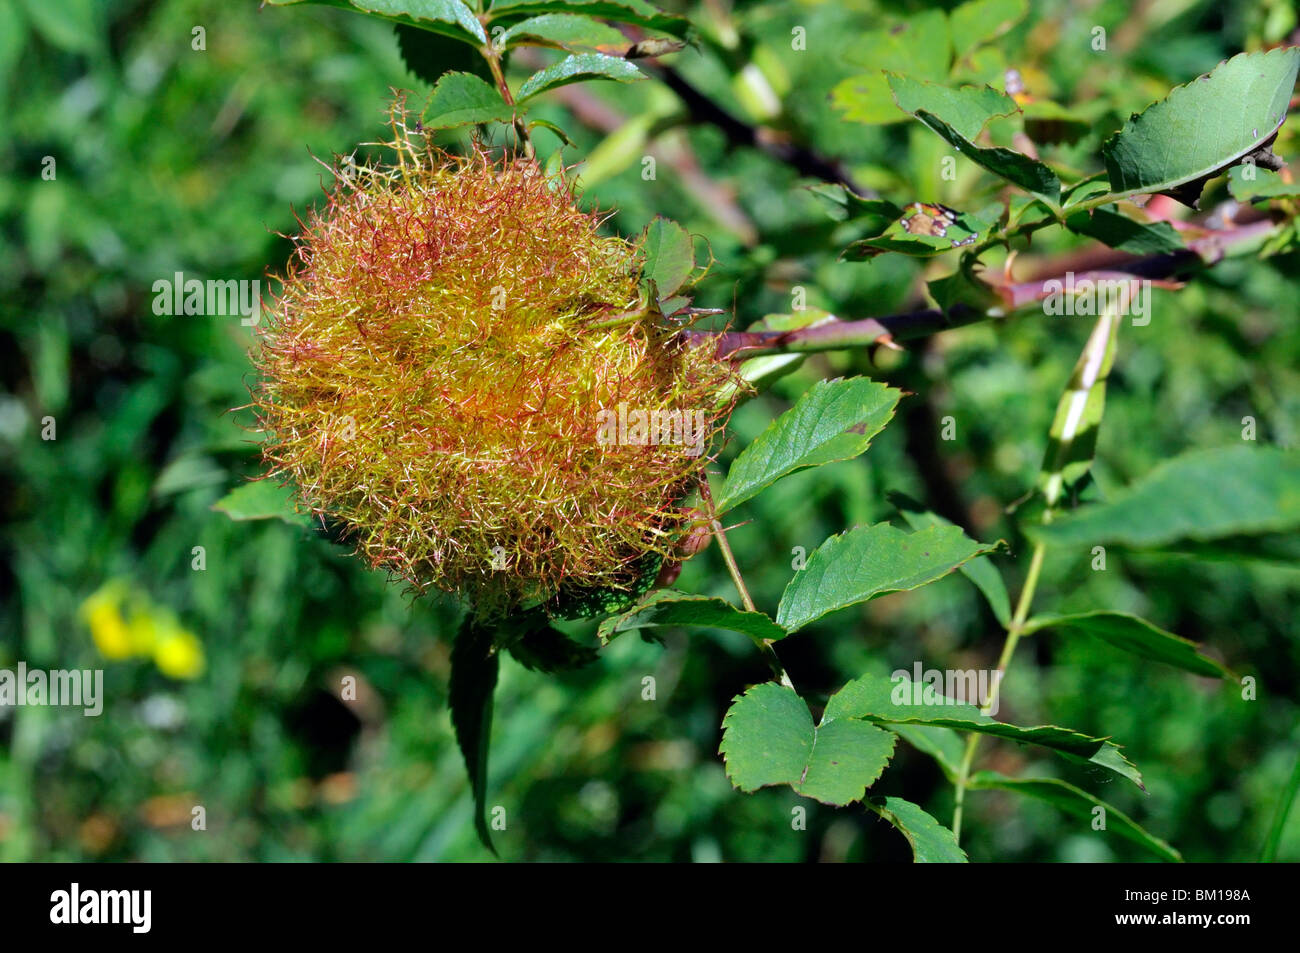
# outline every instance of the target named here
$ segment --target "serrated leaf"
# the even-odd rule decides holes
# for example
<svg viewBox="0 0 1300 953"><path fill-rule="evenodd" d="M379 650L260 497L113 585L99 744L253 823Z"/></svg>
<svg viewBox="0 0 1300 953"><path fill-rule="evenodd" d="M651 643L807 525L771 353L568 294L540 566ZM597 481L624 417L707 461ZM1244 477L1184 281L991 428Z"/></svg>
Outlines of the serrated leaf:
<svg viewBox="0 0 1300 953"><path fill-rule="evenodd" d="M1084 613L1057 615L1041 615L1029 619L1022 628L1023 634L1050 629L1066 629L1090 635L1137 656L1165 663L1206 677L1223 678L1231 674L1223 665L1199 653L1195 643L1159 628L1149 622L1131 614L1105 610Z"/></svg>
<svg viewBox="0 0 1300 953"><path fill-rule="evenodd" d="M661 302L671 298L686 282L694 269L694 247L690 234L680 224L660 216L655 216L642 233L639 246L645 257L644 277L654 281Z"/></svg>
<svg viewBox="0 0 1300 953"><path fill-rule="evenodd" d="M829 699L823 719L862 718L881 725L908 724L942 727L991 735L1019 743L1033 744L1051 749L1071 761L1103 767L1128 778L1144 790L1140 773L1121 753L1119 747L1107 739L1052 725L1023 727L997 721L974 705L946 698L930 683L914 682L898 673L893 677L866 675L849 683Z"/></svg>
<svg viewBox="0 0 1300 953"><path fill-rule="evenodd" d="M742 610L721 599L690 594L673 590L657 590L639 604L620 615L604 620L598 630L599 637L604 644L622 632L650 627L673 626L694 626L721 629L743 633L753 638L778 640L789 634L763 613Z"/></svg>
<svg viewBox="0 0 1300 953"><path fill-rule="evenodd" d="M514 115L512 107L505 103L499 91L477 76L461 72L448 72L439 79L431 95L422 120L426 128L452 128L460 126L493 122L509 123Z"/></svg>
<svg viewBox="0 0 1300 953"><path fill-rule="evenodd" d="M1028 11L1028 0L969 0L950 11L949 18L951 35L956 55L960 58L976 47L1000 37L1023 19Z"/></svg>
<svg viewBox="0 0 1300 953"><path fill-rule="evenodd" d="M1073 785L1057 779L1030 779L1010 778L994 772L980 771L971 776L967 785L973 790L1001 789L1048 802L1070 815L1091 824L1096 818L1095 809L1100 806L1105 812L1106 831L1111 831L1167 861L1182 862L1182 855L1165 841L1150 834L1120 810Z"/></svg>
<svg viewBox="0 0 1300 953"><path fill-rule="evenodd" d="M807 705L792 689L770 681L756 686L734 699L723 721L724 732L720 750L733 785L746 793L771 785L789 785L797 794L839 807L862 799L867 789L878 778L893 754L895 735L859 720L826 718L816 726Z"/></svg>
<svg viewBox="0 0 1300 953"><path fill-rule="evenodd" d="M1300 195L1300 183L1286 182L1278 173L1253 165L1238 165L1229 170L1229 193L1238 201L1258 202L1276 198L1290 197Z"/></svg>
<svg viewBox="0 0 1300 953"><path fill-rule="evenodd" d="M818 382L800 397L794 406L771 423L732 463L717 499L717 512L722 513L751 498L782 477L803 469L848 459L861 454L892 417L901 392L868 378L858 377Z"/></svg>
<svg viewBox="0 0 1300 953"><path fill-rule="evenodd" d="M911 116L923 110L936 116L955 130L965 140L974 140L992 118L1012 115L1020 110L1015 101L1004 93L986 85L981 87L970 85L954 88L939 84L919 81L910 77L893 73L886 73L891 92L899 108Z"/></svg>
<svg viewBox="0 0 1300 953"><path fill-rule="evenodd" d="M595 53L571 55L557 63L538 71L528 78L520 88L516 100L521 103L545 90L589 79L606 79L624 82L630 82L645 79L645 75L634 64L627 60Z"/></svg>
<svg viewBox="0 0 1300 953"><path fill-rule="evenodd" d="M960 572L970 580L984 596L998 621L1005 627L1009 624L1011 616L1010 600L1003 579L989 556L978 556L960 566ZM890 493L889 498L913 530L920 530L932 526L954 526L951 522L935 513L926 510L918 504L899 493Z"/></svg>
<svg viewBox="0 0 1300 953"><path fill-rule="evenodd" d="M804 569L798 571L783 593L777 615L777 624L794 633L827 614L890 593L918 588L946 575L971 559L994 548L971 541L955 526L933 526L910 535L885 522L871 526L859 527L830 538L809 556Z"/></svg>
<svg viewBox="0 0 1300 953"><path fill-rule="evenodd" d="M306 3L349 9L378 16L395 22L412 24L462 41L482 45L488 41L481 25L468 6L461 0L267 0L272 4L281 6Z"/></svg>
<svg viewBox="0 0 1300 953"><path fill-rule="evenodd" d="M464 72L471 73L485 80L491 80L491 71L486 61L476 47L459 38L454 38L406 23L396 23L395 30L401 55L409 71L415 76L433 85L444 74L450 72Z"/></svg>
<svg viewBox="0 0 1300 953"><path fill-rule="evenodd" d="M625 48L630 45L630 41L616 28L586 16L571 14L543 14L519 22L507 29L497 40L497 45L502 48L527 44L552 46L570 50L579 48L595 50Z"/></svg>
<svg viewBox="0 0 1300 953"><path fill-rule="evenodd" d="M261 479L236 487L212 505L212 509L226 513L232 519L238 521L269 519L279 519L294 526L308 526L312 524L308 514L296 511L294 503L294 492L290 486L279 486L271 479Z"/></svg>
<svg viewBox="0 0 1300 953"><path fill-rule="evenodd" d="M873 798L866 802L868 806L903 834L911 846L915 863L967 863L968 858L964 851L960 848L952 831L914 803L897 797Z"/></svg>
<svg viewBox="0 0 1300 953"><path fill-rule="evenodd" d="M637 24L684 39L690 29L689 21L681 17L665 13L643 0L498 0L490 5L493 21L499 21L516 16L534 16L547 13L568 14L581 14L615 22Z"/></svg>
<svg viewBox="0 0 1300 953"><path fill-rule="evenodd" d="M1084 506L1029 532L1050 545L1118 545L1141 549L1153 549L1185 543L1206 543L1232 537L1294 532L1300 528L1300 451L1244 445L1196 450L1167 461L1128 488L1112 495L1109 502Z"/></svg>
<svg viewBox="0 0 1300 953"><path fill-rule="evenodd" d="M449 703L455 735L468 771L474 802L475 828L481 842L495 854L486 818L486 795L489 746L493 711L493 698L499 670L499 659L491 628L478 622L472 616L466 618L452 646Z"/></svg>
<svg viewBox="0 0 1300 953"><path fill-rule="evenodd" d="M1300 47L1285 47L1266 52L1242 53L1220 64L1210 73L1172 91L1166 98L1149 106L1104 143L1102 152L1112 192L1119 196L1162 191L1195 208L1204 182L1241 160L1266 147L1284 121L1300 65Z"/></svg>
<svg viewBox="0 0 1300 953"><path fill-rule="evenodd" d="M1131 254L1144 256L1177 252L1185 249L1184 243L1172 226L1166 221L1139 222L1109 207L1101 207L1090 212L1084 211L1076 212L1066 217L1066 225L1073 232L1098 240L1110 247Z"/></svg>

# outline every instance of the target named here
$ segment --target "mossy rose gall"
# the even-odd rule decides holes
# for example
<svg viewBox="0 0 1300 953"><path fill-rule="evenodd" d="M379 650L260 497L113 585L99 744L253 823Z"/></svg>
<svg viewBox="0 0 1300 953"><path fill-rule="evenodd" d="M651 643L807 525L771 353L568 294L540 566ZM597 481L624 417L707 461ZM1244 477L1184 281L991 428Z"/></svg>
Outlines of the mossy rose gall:
<svg viewBox="0 0 1300 953"><path fill-rule="evenodd" d="M305 220L291 265L258 338L254 400L273 477L292 478L306 507L341 524L370 564L395 572L420 590L430 587L469 595L480 608L501 609L551 598L561 587L633 587L648 553L666 555L692 526L682 503L710 457L678 441L611 441L599 425L608 412L630 407L649 417L696 421L710 444L728 410L718 394L736 389L733 368L689 344L643 297L639 250L621 239L599 234L600 217L578 209L571 184L563 175L546 176L532 160L494 160L481 150L456 158L434 151L408 132L399 110L390 166L340 167L326 207Z"/></svg>

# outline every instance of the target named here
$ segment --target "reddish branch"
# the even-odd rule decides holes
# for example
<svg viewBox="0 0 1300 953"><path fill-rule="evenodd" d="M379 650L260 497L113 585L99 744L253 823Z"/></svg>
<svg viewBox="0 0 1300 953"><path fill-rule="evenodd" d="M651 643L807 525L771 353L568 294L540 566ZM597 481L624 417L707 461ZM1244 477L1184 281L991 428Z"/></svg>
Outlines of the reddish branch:
<svg viewBox="0 0 1300 953"><path fill-rule="evenodd" d="M835 319L814 326L783 332L687 331L696 340L716 339L719 356L733 355L747 357L770 353L827 351L844 347L880 345L927 336L945 330L999 317L1041 301L1060 290L1052 287L1052 280L1065 284L1066 275L1059 269L1027 282L989 285L1002 300L999 306L984 309L957 303L947 310L926 309L886 316L847 321ZM1200 230L1195 238L1186 238L1186 250L1140 258L1113 252L1107 266L1074 273L1075 287L1083 282L1148 280L1162 287L1181 287L1180 279L1215 263L1232 252L1239 253L1262 242L1276 227L1276 223L1265 218L1216 231Z"/></svg>

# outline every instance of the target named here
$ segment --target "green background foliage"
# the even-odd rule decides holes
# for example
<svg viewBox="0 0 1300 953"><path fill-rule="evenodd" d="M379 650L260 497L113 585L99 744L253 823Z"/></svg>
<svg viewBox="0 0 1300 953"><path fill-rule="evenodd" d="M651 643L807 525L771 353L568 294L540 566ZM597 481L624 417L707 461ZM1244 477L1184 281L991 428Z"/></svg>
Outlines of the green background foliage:
<svg viewBox="0 0 1300 953"><path fill-rule="evenodd" d="M452 644L463 614L451 600L413 600L312 527L275 520L234 521L211 505L259 470L246 412L249 332L236 317L155 315L152 283L173 276L260 280L284 268L297 213L321 200L325 161L382 137L391 87L406 88L421 109L432 86L407 71L392 24L328 6L147 0L0 0L0 656L0 667L105 668L105 714L53 708L0 709L0 860L440 860L488 858L475 836L470 788L447 711ZM1116 738L1142 770L1147 794L1104 769L990 737L969 796L961 846L973 860L1094 861L1151 859L1140 843L1093 832L1068 786L1099 796L1190 860L1255 860L1298 752L1300 575L1285 563L1210 561L1115 549L1099 573L1082 547L1048 557L1039 590L1042 613L1128 612L1195 642L1214 661L1258 679L1258 700L1243 702L1238 687L1128 655L1103 639L1043 631L1022 643L998 718ZM966 162L953 182L933 174L949 146L880 96L886 70L946 82L933 48L950 42L966 57L954 81L996 83L1013 66L1042 100L1040 131L1062 137L1056 157L1085 171L1129 115L1240 50L1278 42L1297 26L1289 3L1187 2L1169 5L1038 3L1012 26L995 12L953 25L918 4L781 2L662 5L697 24L697 45L666 59L696 88L739 118L840 161L856 182L895 202L945 202L976 213L994 194L987 173ZM736 793L717 754L728 704L769 674L741 631L664 626L611 640L594 664L552 677L501 657L486 796L508 819L492 839L503 858L540 860L911 860L912 850L891 823L952 817L952 789L936 761L901 743L865 808L834 809L777 786ZM1093 321L1034 312L910 343L908 351L818 353L737 411L719 472L818 380L866 374L904 392L895 416L862 456L791 475L727 513L730 538L758 607L774 615L798 546L808 554L846 528L899 520L894 491L1004 547L988 556L1017 592L1030 544L1003 508L1033 489L1059 399ZM796 167L693 118L670 88L651 82L566 84L528 103L539 158L578 166L586 205L614 211L607 227L633 238L661 214L705 238L715 263L695 304L733 310L737 327L791 310L792 289L842 318L889 314L921 304L924 282L953 271L899 255L840 261L861 223L834 220ZM1295 254L1226 262L1180 291L1155 290L1152 323L1120 330L1089 492L1108 499L1184 450L1240 444L1243 416L1256 417L1259 443L1295 448L1300 417L1300 299ZM955 572L924 588L892 593L816 619L778 648L802 695L819 705L852 679L912 667L992 668L1002 639L999 621L972 583ZM79 610L88 596L119 578L199 637L207 665L195 679L171 678L146 658L103 659ZM735 601L716 545L687 563L675 589ZM1021 254L1050 257L1086 243L1058 229ZM511 60L512 88L564 54L529 47L528 69ZM1300 861L1300 815L1291 816L1277 856ZM917 849L944 858L955 849L927 825ZM1034 800L1007 790L1021 777L1053 778ZM597 645L595 620L559 624L582 644ZM1224 177L1208 184L1202 209L1228 196ZM1295 156L1300 136L1285 126L1275 151ZM437 134L449 149L468 143L467 126ZM191 806L206 807L207 832L190 830ZM338 701L343 677L357 679L357 702ZM1090 49L1093 26L1107 29L1107 51ZM41 440L42 417L56 418L57 440ZM792 830L791 808L807 809L807 830ZM206 570L191 569L192 546L205 547Z"/></svg>

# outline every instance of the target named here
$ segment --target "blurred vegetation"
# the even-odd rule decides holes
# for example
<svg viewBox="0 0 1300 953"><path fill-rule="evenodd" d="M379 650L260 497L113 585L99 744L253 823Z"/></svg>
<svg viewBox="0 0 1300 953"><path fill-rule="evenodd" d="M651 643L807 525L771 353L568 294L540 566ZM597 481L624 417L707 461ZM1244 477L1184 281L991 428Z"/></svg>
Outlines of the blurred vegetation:
<svg viewBox="0 0 1300 953"><path fill-rule="evenodd" d="M468 786L446 712L449 642L461 612L451 601L413 600L315 531L278 522L233 522L210 504L259 469L246 410L250 331L235 318L154 315L152 283L173 276L264 280L284 267L298 211L321 199L322 160L380 138L392 87L428 90L405 70L391 26L340 10L178 0L0 0L0 619L0 668L105 668L106 709L98 719L60 708L0 709L0 860L449 860L487 858L472 832ZM729 699L767 673L743 636L669 631L660 645L623 636L590 668L554 679L503 662L489 787L509 822L494 838L504 858L550 860L909 860L906 842L872 814L823 807L782 790L734 793L716 751ZM1008 680L1001 717L1114 735L1144 772L1150 796L1014 745L987 743L982 751L1002 772L1052 774L1093 789L1193 860L1255 860L1297 753L1300 577L1294 569L1111 555L1106 572L1049 557L1039 605L1135 610L1259 681L1259 698L1085 641L1028 639ZM743 509L747 523L729 534L758 604L772 609L789 577L791 552L857 523L891 518L886 492L900 489L1010 550L995 557L1015 589L1025 550L1003 508L1032 488L1058 397L1092 323L1034 315L953 331L896 353L820 356L738 411L723 463L818 377L864 372L910 391L897 420L861 459L789 478ZM687 123L673 92L654 82L577 86L537 110L574 138L562 161L600 160L584 202L615 211L608 227L632 236L660 213L706 237L717 262L698 304L734 308L737 326L789 308L792 287L806 287L810 305L858 318L919 304L923 267L909 261L837 262L836 228L795 170L759 150L733 147L714 125ZM1123 485L1184 448L1239 441L1242 416L1256 416L1262 441L1294 447L1300 418L1300 299L1296 255L1224 264L1182 291L1154 291L1155 318L1142 335L1122 335L1097 456L1101 492ZM828 92L870 65L854 61L855 38L922 7L864 0L663 6L735 28L735 48L706 44L671 60L689 82L748 121L766 121L896 200L945 200L950 185L929 174L940 140L917 126L848 123ZM1296 26L1290 4L1185 0L1156 4L1047 0L990 52L992 73L1014 66L1058 102L1105 98L1117 105L1077 144L1081 163L1129 113L1241 49L1277 41ZM969 669L993 665L1001 631L974 589L957 575L826 619L781 649L800 688L827 693L864 671L888 672L923 658ZM964 843L973 859L1071 861L1143 860L1139 850L1037 803L973 791ZM901 749L877 793L904 795L942 819L951 815L951 790L927 757ZM714 546L686 565L680 588L731 597L730 583ZM743 92L750 63L783 99L777 115ZM1300 816L1292 816L1278 856L1300 861ZM138 646L112 642L114 610L128 630L153 627ZM1106 55L1086 50L1094 23L1113 37ZM358 678L358 702L338 701L343 676ZM791 830L793 806L808 807L808 830ZM539 154L553 155L561 141L539 130ZM1078 242L1064 237L1031 250L1043 256ZM190 830L193 806L206 808L207 831ZM109 584L121 603L84 603ZM939 440L940 420L953 416L957 440ZM641 700L644 676L656 677L657 700ZM644 153L658 157L655 179L642 178ZM807 50L791 49L793 27L806 28ZM44 417L56 418L57 440L41 439Z"/></svg>

